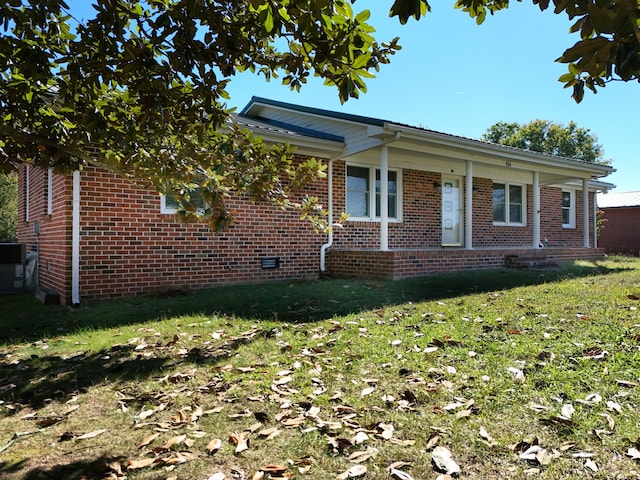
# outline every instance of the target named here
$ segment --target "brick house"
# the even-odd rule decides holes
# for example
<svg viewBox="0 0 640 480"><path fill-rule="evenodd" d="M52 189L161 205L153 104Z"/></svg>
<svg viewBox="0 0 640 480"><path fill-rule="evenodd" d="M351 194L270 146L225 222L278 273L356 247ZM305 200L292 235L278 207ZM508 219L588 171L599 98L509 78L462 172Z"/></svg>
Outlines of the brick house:
<svg viewBox="0 0 640 480"><path fill-rule="evenodd" d="M27 166L20 171L19 241L38 253L39 286L57 291L63 304L148 292L167 286L204 287L223 284L317 277L321 271L329 275L395 279L446 271L502 267L508 254L559 260L598 257L604 252L595 247L595 193L613 187L599 180L613 171L611 167L540 154L377 119L300 106L255 97L235 118L269 142L288 142L297 148L296 155L320 158L328 163L329 176L306 189L327 205L332 217L343 211L349 213L350 219L327 236L319 235L293 212L284 212L268 204L254 204L237 197L229 204L238 221L222 233L213 233L204 225L179 223L167 198L94 166L66 176Z"/></svg>
<svg viewBox="0 0 640 480"><path fill-rule="evenodd" d="M597 195L597 208L602 211L604 223L598 239L599 245L608 253L622 254L640 256L640 191L633 192L618 192Z"/></svg>

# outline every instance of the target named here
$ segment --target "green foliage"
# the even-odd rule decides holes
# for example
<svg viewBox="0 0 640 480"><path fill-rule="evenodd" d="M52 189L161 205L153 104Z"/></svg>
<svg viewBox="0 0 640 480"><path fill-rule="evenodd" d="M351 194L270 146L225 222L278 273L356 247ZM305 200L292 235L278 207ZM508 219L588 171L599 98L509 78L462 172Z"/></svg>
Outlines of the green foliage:
<svg viewBox="0 0 640 480"><path fill-rule="evenodd" d="M95 2L93 17L79 20L64 0L11 0L0 8L0 171L12 171L25 162L65 173L93 163L132 178L145 179L155 190L182 195L199 185L212 207L205 213L214 229L232 220L224 201L231 192L249 195L253 200L272 200L286 208L293 206L321 225L317 200L291 201L291 185L322 174L321 163L305 164L300 171L290 162L290 148L259 146L260 140L235 127L229 115L227 85L237 72L252 71L268 80L276 78L298 91L311 74L322 78L327 85L335 86L342 102L366 92L366 82L400 48L396 38L382 44L375 38L368 11L354 12L355 0L270 1L266 0L118 0ZM639 9L636 1L553 0L556 15L563 12L576 22L572 30L582 37L558 59L569 64L569 73L560 78L580 102L585 86L594 91L613 79L636 80L640 71ZM454 5L481 23L487 15L509 7L509 0L457 0ZM431 10L427 0L394 0L389 12L402 23L425 16ZM531 0L543 10L550 8L550 0ZM98 144L101 155L91 155Z"/></svg>
<svg viewBox="0 0 640 480"><path fill-rule="evenodd" d="M4 174L0 173L0 242L15 242L17 238L17 175L13 174Z"/></svg>
<svg viewBox="0 0 640 480"><path fill-rule="evenodd" d="M499 122L488 128L482 139L490 142L558 156L580 160L593 163L607 164L610 162L603 159L603 149L597 142L597 137L591 134L589 130L578 127L575 123L571 122L566 126L546 120L537 119L525 124Z"/></svg>
<svg viewBox="0 0 640 480"><path fill-rule="evenodd" d="M301 208L303 215L317 219L317 199L299 202L291 202L291 186L322 175L324 167L318 162L308 162L299 168L291 162L291 149L285 146L266 147L261 140L234 126L226 105L228 80L240 71L253 71L269 80L282 74L282 82L298 90L311 74L322 77L327 84L336 86L341 99L355 98L366 89L365 81L398 50L397 39L380 45L372 35L374 28L367 23L369 11L354 12L348 0L281 1L276 3L265 0L211 0L207 1L161 0L96 2L94 17L79 21L64 0L28 2L13 1L0 6L0 119L0 170L12 171L25 162L66 172L94 163L128 177L145 179L159 191L181 195L199 185L211 207L205 214L215 229L232 220L224 201L232 191L257 200L272 200L283 206ZM100 156L89 154L99 144Z"/></svg>

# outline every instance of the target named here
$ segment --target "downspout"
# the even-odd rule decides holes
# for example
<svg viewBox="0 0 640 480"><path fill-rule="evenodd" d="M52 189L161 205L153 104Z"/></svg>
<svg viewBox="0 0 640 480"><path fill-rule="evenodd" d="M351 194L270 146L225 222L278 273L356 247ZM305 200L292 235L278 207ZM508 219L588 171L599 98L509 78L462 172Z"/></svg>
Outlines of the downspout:
<svg viewBox="0 0 640 480"><path fill-rule="evenodd" d="M329 230L327 243L323 244L320 251L320 268L321 272L326 272L326 267L325 263L326 255L326 250L332 246L333 242L333 164L339 157L335 158L330 158L328 165L328 220Z"/></svg>
<svg viewBox="0 0 640 480"><path fill-rule="evenodd" d="M71 270L71 302L74 306L80 304L79 280L80 274L80 171L74 171L72 179L72 247Z"/></svg>
<svg viewBox="0 0 640 480"><path fill-rule="evenodd" d="M320 253L320 271L324 273L326 270L326 251L332 247L334 238L333 231L333 165L335 161L366 151L381 147L398 140L402 133L396 130L394 137L373 146L368 147L352 152L345 153L333 158L329 159L328 168L328 223L330 228L327 242L321 246Z"/></svg>

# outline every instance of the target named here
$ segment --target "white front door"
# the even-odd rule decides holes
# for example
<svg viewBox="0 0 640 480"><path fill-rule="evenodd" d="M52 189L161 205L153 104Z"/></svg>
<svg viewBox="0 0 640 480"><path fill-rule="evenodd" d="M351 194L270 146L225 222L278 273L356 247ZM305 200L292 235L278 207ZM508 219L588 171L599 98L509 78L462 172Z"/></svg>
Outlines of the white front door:
<svg viewBox="0 0 640 480"><path fill-rule="evenodd" d="M463 230L463 212L461 198L461 179L444 177L442 179L442 246L462 246Z"/></svg>

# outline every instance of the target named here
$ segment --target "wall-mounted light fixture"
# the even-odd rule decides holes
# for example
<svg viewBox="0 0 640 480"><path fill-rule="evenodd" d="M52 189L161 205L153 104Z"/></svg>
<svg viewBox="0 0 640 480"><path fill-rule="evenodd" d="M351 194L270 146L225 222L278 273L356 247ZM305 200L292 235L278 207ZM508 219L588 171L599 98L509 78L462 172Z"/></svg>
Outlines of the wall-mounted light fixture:
<svg viewBox="0 0 640 480"><path fill-rule="evenodd" d="M442 189L441 183L437 181L434 181L433 186L436 191L440 192Z"/></svg>

